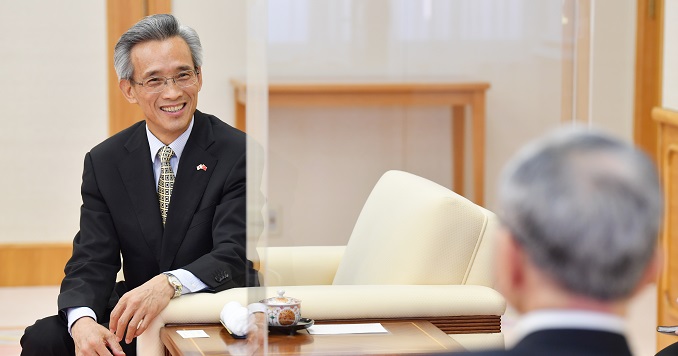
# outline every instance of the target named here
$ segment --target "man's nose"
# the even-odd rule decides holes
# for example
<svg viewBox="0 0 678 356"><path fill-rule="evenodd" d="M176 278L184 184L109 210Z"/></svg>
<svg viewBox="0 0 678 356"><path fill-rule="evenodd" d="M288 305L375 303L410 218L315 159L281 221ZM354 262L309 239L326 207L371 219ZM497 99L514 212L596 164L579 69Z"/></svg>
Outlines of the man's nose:
<svg viewBox="0 0 678 356"><path fill-rule="evenodd" d="M180 86L176 83L176 79L174 78L167 78L167 80L165 86L163 90L163 95L167 97L171 97L181 95L182 90Z"/></svg>

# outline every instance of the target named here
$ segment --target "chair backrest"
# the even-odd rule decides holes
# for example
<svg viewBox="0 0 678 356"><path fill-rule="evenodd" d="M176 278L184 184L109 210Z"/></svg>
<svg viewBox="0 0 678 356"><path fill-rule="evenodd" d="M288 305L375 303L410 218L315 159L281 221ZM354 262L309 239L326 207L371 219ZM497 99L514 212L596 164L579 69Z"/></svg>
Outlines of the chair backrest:
<svg viewBox="0 0 678 356"><path fill-rule="evenodd" d="M446 188L429 180L401 171L388 171L380 178L368 198L357 220L332 284L433 284L474 284L491 286L492 241L497 222L494 214Z"/></svg>

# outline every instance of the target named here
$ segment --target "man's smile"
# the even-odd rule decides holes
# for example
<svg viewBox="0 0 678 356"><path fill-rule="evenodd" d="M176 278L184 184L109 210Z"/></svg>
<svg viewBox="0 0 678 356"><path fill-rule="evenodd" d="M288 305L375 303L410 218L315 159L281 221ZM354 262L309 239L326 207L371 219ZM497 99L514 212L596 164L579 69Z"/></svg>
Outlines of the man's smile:
<svg viewBox="0 0 678 356"><path fill-rule="evenodd" d="M161 110L165 112L174 113L179 111L184 108L186 104L185 103L181 104L172 106L166 106L160 107Z"/></svg>

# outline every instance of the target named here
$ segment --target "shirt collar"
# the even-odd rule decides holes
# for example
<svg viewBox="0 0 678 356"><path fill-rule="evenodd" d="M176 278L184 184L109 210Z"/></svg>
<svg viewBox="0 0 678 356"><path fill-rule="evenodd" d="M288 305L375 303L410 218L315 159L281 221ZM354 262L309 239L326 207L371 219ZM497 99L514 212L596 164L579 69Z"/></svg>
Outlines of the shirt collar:
<svg viewBox="0 0 678 356"><path fill-rule="evenodd" d="M188 128L174 141L168 145L174 152L178 159L180 159L184 148L192 130L193 125L194 121L194 116L190 123ZM149 143L151 160L153 163L158 152L165 144L163 143L149 130L148 125L146 125L146 130L148 142Z"/></svg>
<svg viewBox="0 0 678 356"><path fill-rule="evenodd" d="M515 339L520 340L529 334L539 330L550 329L572 329L601 330L620 334L624 335L625 325L624 319L614 314L581 310L555 309L549 309L530 312L520 318L515 327Z"/></svg>

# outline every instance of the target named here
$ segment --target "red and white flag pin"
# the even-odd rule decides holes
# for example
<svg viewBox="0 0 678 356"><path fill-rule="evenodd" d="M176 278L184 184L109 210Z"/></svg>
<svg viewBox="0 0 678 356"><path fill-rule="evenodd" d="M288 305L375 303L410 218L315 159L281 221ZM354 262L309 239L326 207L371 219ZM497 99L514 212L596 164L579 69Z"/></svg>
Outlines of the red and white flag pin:
<svg viewBox="0 0 678 356"><path fill-rule="evenodd" d="M201 164L197 166L196 169L197 170L201 170L205 171L207 170L207 166L203 164Z"/></svg>

